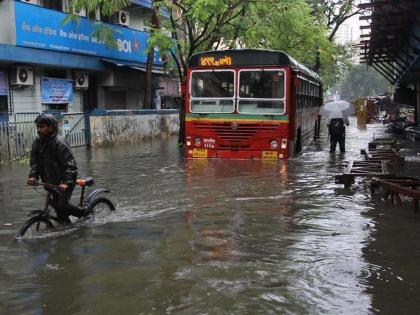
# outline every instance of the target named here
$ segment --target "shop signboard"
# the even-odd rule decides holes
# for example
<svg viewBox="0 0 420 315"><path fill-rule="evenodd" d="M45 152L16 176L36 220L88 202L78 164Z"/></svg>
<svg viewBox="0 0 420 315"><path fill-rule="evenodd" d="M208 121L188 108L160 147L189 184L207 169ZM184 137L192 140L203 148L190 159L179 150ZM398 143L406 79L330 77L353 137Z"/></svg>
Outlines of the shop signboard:
<svg viewBox="0 0 420 315"><path fill-rule="evenodd" d="M147 53L146 46L150 33L110 24L103 25L113 30L116 43L116 47L109 47L105 43L101 42L94 36L94 32L101 22L95 22L83 17L79 17L77 21L63 22L67 15L64 13L29 4L19 1L15 1L16 39L16 45L21 46L58 51L104 57L143 63L147 63ZM155 51L154 60L154 64L161 65L162 62L158 51Z"/></svg>

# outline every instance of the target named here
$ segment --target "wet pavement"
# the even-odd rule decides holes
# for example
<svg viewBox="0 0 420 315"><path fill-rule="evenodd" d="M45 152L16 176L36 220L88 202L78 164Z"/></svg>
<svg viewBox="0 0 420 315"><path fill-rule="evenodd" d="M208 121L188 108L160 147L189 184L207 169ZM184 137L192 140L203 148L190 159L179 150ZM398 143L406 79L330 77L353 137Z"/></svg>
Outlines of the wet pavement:
<svg viewBox="0 0 420 315"><path fill-rule="evenodd" d="M318 314L416 313L420 306L420 272L417 267L420 260L420 214L413 213L410 201L399 207L378 198L371 199L367 183L358 181L349 191L334 183L333 175L342 172L344 160L354 159L373 137L382 134L383 126L373 124L364 130L358 129L353 125L347 129L347 154L329 156L326 135L317 146L311 146L301 157L283 162L209 160L185 161L174 139L150 142L141 145L76 152L81 175L95 177L97 186L112 189L111 199L118 205L118 212L104 220L77 225L73 228L38 239L13 240L14 235L25 219L26 210L43 205L42 189L35 190L24 185L28 170L28 165L0 165L0 308L2 314ZM407 156L405 174L418 174L419 158L414 147L402 150Z"/></svg>

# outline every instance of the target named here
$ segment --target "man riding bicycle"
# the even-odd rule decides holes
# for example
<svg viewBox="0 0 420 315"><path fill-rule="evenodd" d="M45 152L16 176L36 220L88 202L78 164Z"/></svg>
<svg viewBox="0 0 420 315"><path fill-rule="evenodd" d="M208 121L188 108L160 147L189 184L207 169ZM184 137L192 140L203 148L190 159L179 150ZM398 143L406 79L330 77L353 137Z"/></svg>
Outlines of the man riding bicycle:
<svg viewBox="0 0 420 315"><path fill-rule="evenodd" d="M39 137L34 141L30 155L30 166L31 168L27 184L33 186L37 185L40 177L42 182L57 186L61 194L54 194L50 203L55 210L59 219L64 223L70 223L69 214L79 218L86 215L83 210L69 202L71 198L75 185L77 177L77 167L76 162L70 148L58 134L58 121L50 114L40 114L35 121L37 132Z"/></svg>

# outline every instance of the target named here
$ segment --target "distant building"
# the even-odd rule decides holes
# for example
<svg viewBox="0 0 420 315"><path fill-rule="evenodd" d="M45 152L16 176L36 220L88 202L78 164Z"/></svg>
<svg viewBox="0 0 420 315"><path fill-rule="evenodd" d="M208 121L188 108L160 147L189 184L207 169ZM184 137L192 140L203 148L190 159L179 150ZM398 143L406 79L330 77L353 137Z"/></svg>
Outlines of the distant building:
<svg viewBox="0 0 420 315"><path fill-rule="evenodd" d="M131 0L129 6L110 19L98 10L93 18L104 23L115 31L117 48L110 48L100 42L93 36L94 24L87 18L84 10L77 12L80 18L78 23L63 24L63 20L72 9L70 0L11 0L0 2L0 100L0 114L22 112L38 112L46 110L55 110L63 112L89 111L94 108L113 109L138 109L144 107L145 75L147 59L146 50L147 40L150 36L147 22L151 17L152 0ZM164 99L167 103L169 95L162 95L166 90L163 85L168 81L173 86L173 79L166 78L160 54L155 51L153 69L154 77L154 100L158 106Z"/></svg>
<svg viewBox="0 0 420 315"><path fill-rule="evenodd" d="M341 25L335 36L335 41L340 44L347 44L351 43L355 40L354 35L354 28L351 24L345 23Z"/></svg>
<svg viewBox="0 0 420 315"><path fill-rule="evenodd" d="M341 45L351 45L353 46L359 42L360 36L360 28L359 15L356 15L347 20L339 28L335 35L334 41ZM351 59L351 63L358 64L360 63L358 55L356 51Z"/></svg>

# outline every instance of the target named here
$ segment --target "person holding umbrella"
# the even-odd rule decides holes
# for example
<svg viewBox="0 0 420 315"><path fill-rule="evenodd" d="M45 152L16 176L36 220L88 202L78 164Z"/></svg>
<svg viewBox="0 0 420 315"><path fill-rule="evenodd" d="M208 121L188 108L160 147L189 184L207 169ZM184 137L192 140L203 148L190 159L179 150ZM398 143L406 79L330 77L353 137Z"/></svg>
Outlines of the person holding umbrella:
<svg viewBox="0 0 420 315"><path fill-rule="evenodd" d="M330 140L330 154L334 154L336 149L337 143L339 144L340 152L343 153L345 152L345 125L349 127L349 122L348 118L342 119L344 118L331 118L329 124L327 124L329 132Z"/></svg>
<svg viewBox="0 0 420 315"><path fill-rule="evenodd" d="M334 154L336 149L337 143L339 144L340 152L343 153L345 152L345 126L349 126L348 116L354 114L354 107L351 103L344 101L335 101L324 104L320 109L320 115L329 119L329 123L327 124L330 138L330 153Z"/></svg>

